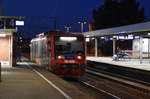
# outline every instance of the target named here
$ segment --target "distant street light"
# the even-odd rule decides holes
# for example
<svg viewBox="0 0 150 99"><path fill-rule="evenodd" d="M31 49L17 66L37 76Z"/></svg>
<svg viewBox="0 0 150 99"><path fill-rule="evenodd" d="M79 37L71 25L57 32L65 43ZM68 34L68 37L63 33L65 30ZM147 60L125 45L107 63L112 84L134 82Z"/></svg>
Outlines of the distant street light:
<svg viewBox="0 0 150 99"><path fill-rule="evenodd" d="M83 25L87 23L88 22L82 21L84 22L79 21L78 23L80 24L81 34L83 31Z"/></svg>
<svg viewBox="0 0 150 99"><path fill-rule="evenodd" d="M70 33L71 26L65 26L65 28L68 34L69 31Z"/></svg>

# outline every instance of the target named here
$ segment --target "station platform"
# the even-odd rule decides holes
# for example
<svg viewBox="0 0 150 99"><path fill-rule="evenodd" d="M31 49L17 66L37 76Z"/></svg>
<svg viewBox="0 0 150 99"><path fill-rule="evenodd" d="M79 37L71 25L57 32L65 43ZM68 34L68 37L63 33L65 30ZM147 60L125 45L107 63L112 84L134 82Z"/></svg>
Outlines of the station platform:
<svg viewBox="0 0 150 99"><path fill-rule="evenodd" d="M21 62L17 63L17 66L13 67L2 67L1 72L0 92L0 99L73 99L71 98L78 99L91 99L85 94L84 94L75 87L70 84L66 82L62 79L55 75L43 69L42 72L42 73L38 71L33 70L31 65L29 64L33 64L30 62Z"/></svg>
<svg viewBox="0 0 150 99"><path fill-rule="evenodd" d="M137 69L148 71L150 71L150 59L143 59L142 63L140 63L140 59L125 59L117 61L114 61L112 57L87 57L88 62L89 61L92 61L102 63L113 65L125 67Z"/></svg>
<svg viewBox="0 0 150 99"><path fill-rule="evenodd" d="M55 89L51 86L49 85L42 79L38 76L31 70L25 67L21 68L15 67L10 67L12 68L6 67L8 68L2 68L2 81L0 83L0 99L49 99L50 97L54 97L56 99L62 99L66 98L62 95Z"/></svg>

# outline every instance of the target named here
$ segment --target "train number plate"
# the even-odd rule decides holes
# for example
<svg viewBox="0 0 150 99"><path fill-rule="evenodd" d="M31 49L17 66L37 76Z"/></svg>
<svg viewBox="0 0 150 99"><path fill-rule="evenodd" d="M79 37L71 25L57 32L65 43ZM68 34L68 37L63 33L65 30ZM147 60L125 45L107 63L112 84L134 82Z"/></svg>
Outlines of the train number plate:
<svg viewBox="0 0 150 99"><path fill-rule="evenodd" d="M68 63L75 63L75 60L66 60L63 62Z"/></svg>

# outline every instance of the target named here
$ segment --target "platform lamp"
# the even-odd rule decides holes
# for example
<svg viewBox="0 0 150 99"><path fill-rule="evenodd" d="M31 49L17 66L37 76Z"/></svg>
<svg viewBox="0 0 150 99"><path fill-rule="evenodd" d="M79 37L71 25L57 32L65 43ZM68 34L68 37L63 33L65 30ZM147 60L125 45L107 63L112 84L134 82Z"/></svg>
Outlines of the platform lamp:
<svg viewBox="0 0 150 99"><path fill-rule="evenodd" d="M83 31L83 25L88 23L84 21L83 22L79 21L78 24L80 24L81 34Z"/></svg>
<svg viewBox="0 0 150 99"><path fill-rule="evenodd" d="M65 28L68 34L70 32L71 26L65 26Z"/></svg>

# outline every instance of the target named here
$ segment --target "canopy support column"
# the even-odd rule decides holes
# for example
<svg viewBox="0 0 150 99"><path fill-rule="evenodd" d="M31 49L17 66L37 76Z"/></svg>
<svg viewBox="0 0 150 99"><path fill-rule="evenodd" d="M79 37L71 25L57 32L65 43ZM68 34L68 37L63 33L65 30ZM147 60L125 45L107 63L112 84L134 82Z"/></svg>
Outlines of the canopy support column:
<svg viewBox="0 0 150 99"><path fill-rule="evenodd" d="M117 54L116 53L116 38L113 38L113 55Z"/></svg>
<svg viewBox="0 0 150 99"><path fill-rule="evenodd" d="M140 36L140 64L144 63L143 62L143 38L144 37Z"/></svg>
<svg viewBox="0 0 150 99"><path fill-rule="evenodd" d="M95 57L99 56L98 55L98 40L97 39L99 38L95 38Z"/></svg>
<svg viewBox="0 0 150 99"><path fill-rule="evenodd" d="M150 39L148 37L148 58L150 58Z"/></svg>

